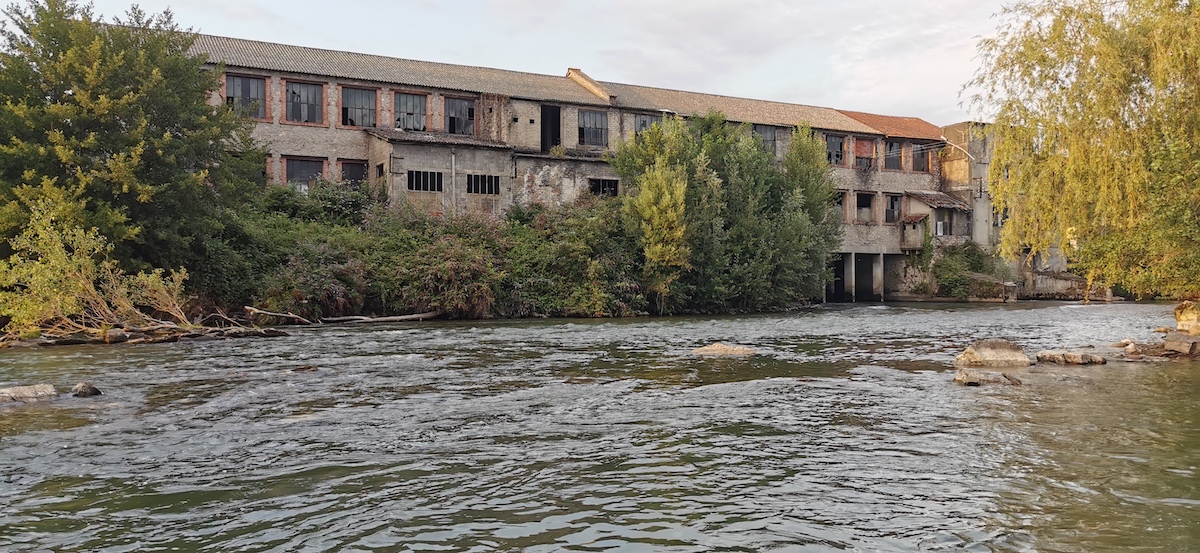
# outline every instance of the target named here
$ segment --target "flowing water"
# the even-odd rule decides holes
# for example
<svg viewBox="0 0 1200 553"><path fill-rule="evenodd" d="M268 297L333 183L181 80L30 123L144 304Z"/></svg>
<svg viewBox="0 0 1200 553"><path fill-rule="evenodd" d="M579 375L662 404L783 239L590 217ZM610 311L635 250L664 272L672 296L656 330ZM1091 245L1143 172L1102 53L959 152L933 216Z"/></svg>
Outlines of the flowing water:
<svg viewBox="0 0 1200 553"><path fill-rule="evenodd" d="M1018 387L964 387L952 385L951 359L977 337L1010 337L1031 351L1096 344L1099 352L1122 338L1153 340L1152 327L1171 323L1170 305L1084 305L1057 304L829 306L779 315L653 319L454 322L297 329L290 337L154 345L86 346L0 352L0 386L49 382L63 388L87 379L103 390L104 396L0 407L0 551L15 551L1176 551L1200 550L1200 362L1126 363L1051 371ZM761 354L747 359L698 358L689 350L717 341L754 347Z"/></svg>

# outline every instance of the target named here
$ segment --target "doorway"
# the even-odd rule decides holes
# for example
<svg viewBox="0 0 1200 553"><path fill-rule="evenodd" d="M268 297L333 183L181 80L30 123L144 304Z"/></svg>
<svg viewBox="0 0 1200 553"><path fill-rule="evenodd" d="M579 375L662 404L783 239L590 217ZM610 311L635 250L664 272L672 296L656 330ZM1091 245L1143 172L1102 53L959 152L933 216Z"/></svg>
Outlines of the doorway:
<svg viewBox="0 0 1200 553"><path fill-rule="evenodd" d="M548 153L552 147L561 145L561 114L559 106L547 105L541 105L541 153Z"/></svg>

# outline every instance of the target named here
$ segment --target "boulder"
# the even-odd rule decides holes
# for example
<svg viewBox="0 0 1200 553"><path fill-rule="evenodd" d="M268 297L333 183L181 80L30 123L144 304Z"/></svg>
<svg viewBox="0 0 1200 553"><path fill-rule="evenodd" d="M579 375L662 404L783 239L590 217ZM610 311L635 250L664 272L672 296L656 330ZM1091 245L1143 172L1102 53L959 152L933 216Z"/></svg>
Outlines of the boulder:
<svg viewBox="0 0 1200 553"><path fill-rule="evenodd" d="M1200 336L1200 304L1190 301L1184 301L1175 308L1174 313L1176 321L1176 330L1180 333L1195 336Z"/></svg>
<svg viewBox="0 0 1200 553"><path fill-rule="evenodd" d="M1189 335L1177 332L1167 334L1163 346L1165 350L1177 352L1186 355L1193 356L1200 355L1200 336Z"/></svg>
<svg viewBox="0 0 1200 553"><path fill-rule="evenodd" d="M1065 365L1075 365L1106 364L1106 359L1098 355L1087 353L1053 350L1039 351L1036 356L1038 363L1049 363ZM1127 347L1132 344L1126 344Z"/></svg>
<svg viewBox="0 0 1200 553"><path fill-rule="evenodd" d="M103 393L91 384L87 382L80 382L72 388L71 393L76 397L90 397L100 395Z"/></svg>
<svg viewBox="0 0 1200 553"><path fill-rule="evenodd" d="M720 356L730 356L734 357L743 356L751 356L756 354L756 351L751 348L742 346L731 346L720 343L715 343L710 345L695 349L691 352L697 355Z"/></svg>
<svg viewBox="0 0 1200 553"><path fill-rule="evenodd" d="M979 386L987 384L1012 385L1021 386L1021 381L1016 377L1008 373L961 367L957 369L953 382L959 384L970 386Z"/></svg>
<svg viewBox="0 0 1200 553"><path fill-rule="evenodd" d="M58 395L56 389L51 384L40 384L38 385L13 387L9 388L0 388L0 402L18 401L27 402L53 398Z"/></svg>
<svg viewBox="0 0 1200 553"><path fill-rule="evenodd" d="M1010 341L1002 339L985 339L977 341L971 345L955 359L955 366L960 367L1024 367L1031 364L1029 358L1020 346Z"/></svg>

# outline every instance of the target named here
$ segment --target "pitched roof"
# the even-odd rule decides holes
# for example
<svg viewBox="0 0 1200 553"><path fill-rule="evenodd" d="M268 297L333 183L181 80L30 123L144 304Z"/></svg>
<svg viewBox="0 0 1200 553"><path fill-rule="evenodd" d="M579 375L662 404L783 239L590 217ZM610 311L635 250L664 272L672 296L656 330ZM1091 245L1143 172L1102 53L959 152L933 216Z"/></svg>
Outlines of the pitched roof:
<svg viewBox="0 0 1200 553"><path fill-rule="evenodd" d="M591 105L609 105L594 94L565 76L554 76L489 68L420 61L357 53L314 48L200 34L192 48L193 52L207 54L211 62L224 62L227 66L315 75L481 93L489 93L534 100L549 100Z"/></svg>
<svg viewBox="0 0 1200 553"><path fill-rule="evenodd" d="M909 190L904 193L934 208L948 208L966 211L971 211L970 206L961 200L943 192L918 190Z"/></svg>
<svg viewBox="0 0 1200 553"><path fill-rule="evenodd" d="M919 118L913 117L890 116L845 110L838 110L839 112L864 124L876 129L885 136L928 140L942 140L942 129Z"/></svg>
<svg viewBox="0 0 1200 553"><path fill-rule="evenodd" d="M833 109L780 102L750 99L608 82L601 82L605 87L614 93L619 107L652 111L666 110L682 115L702 115L711 110L722 111L729 120L743 122L788 126L804 123L819 129L868 134L883 134L873 128Z"/></svg>

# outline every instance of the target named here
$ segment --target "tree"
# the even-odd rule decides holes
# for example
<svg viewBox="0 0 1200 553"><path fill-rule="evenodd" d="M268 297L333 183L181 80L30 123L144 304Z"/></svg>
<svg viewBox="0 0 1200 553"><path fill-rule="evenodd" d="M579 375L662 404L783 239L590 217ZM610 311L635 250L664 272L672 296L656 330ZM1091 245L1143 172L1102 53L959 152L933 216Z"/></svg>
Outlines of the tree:
<svg viewBox="0 0 1200 553"><path fill-rule="evenodd" d="M641 175L636 183L636 192L626 197L625 206L628 215L634 219L638 238L644 258L643 277L647 289L655 296L658 313L665 313L672 285L680 276L681 271L689 267L688 259L690 252L685 240L686 225L684 221L685 195L687 184L685 168L670 165L665 158L659 157L653 166Z"/></svg>
<svg viewBox="0 0 1200 553"><path fill-rule="evenodd" d="M188 267L200 287L219 287L225 276L212 269L213 252L229 253L223 244L228 219L223 211L241 203L256 187L264 155L249 146L247 123L230 109L207 104L220 72L205 69L206 57L188 53L194 37L178 28L169 12L150 16L135 8L111 24L101 23L88 9L69 0L29 0L25 5L13 4L3 11L7 20L0 34L0 126L8 135L0 142L0 238L15 238L30 222L31 207L46 197L58 198L59 220L68 227L95 228L113 247L112 255L125 269Z"/></svg>
<svg viewBox="0 0 1200 553"><path fill-rule="evenodd" d="M1028 0L1004 7L997 35L979 43L983 65L967 86L978 91L972 98L977 109L994 114L995 147L989 180L996 211L1010 216L1002 231L1001 251L1011 259L1026 248L1037 254L1057 245L1092 279L1122 286L1141 295L1159 293L1179 297L1200 297L1200 192L1200 81L1195 78L1200 59L1200 8L1185 0Z"/></svg>

